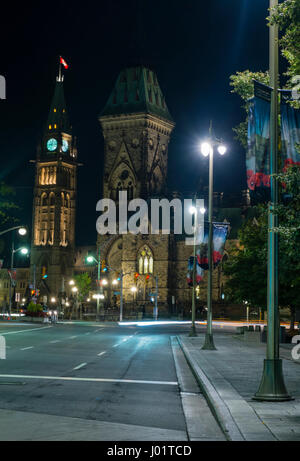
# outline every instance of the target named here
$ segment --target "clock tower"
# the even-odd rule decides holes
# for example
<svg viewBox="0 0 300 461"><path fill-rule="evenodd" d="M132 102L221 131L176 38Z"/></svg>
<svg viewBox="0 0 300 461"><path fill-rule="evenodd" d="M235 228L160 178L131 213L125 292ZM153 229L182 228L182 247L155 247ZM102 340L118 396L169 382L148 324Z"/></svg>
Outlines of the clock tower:
<svg viewBox="0 0 300 461"><path fill-rule="evenodd" d="M76 140L73 136L66 107L63 85L63 77L60 73L56 80L56 84L48 118L37 152L35 176L33 211L33 229L31 253L31 278L42 296L47 296L47 303L50 297L57 297L64 289L64 280L72 275L72 268L74 263L75 231L76 194L77 182L77 157Z"/></svg>

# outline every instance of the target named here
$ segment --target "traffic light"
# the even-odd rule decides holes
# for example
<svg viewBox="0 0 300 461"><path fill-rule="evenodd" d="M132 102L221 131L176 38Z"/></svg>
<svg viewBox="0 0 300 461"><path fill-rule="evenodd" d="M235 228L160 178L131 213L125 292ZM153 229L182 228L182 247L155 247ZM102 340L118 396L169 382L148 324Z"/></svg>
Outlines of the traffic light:
<svg viewBox="0 0 300 461"><path fill-rule="evenodd" d="M42 266L42 272L41 270L42 276L42 278L45 279L48 277L47 270L46 266Z"/></svg>
<svg viewBox="0 0 300 461"><path fill-rule="evenodd" d="M146 281L146 283L148 283L150 279L150 275L148 274L147 274L145 279Z"/></svg>
<svg viewBox="0 0 300 461"><path fill-rule="evenodd" d="M135 272L134 277L136 281L137 281L140 275L138 272Z"/></svg>
<svg viewBox="0 0 300 461"><path fill-rule="evenodd" d="M102 260L101 267L102 272L106 272L107 270L106 264L105 260Z"/></svg>

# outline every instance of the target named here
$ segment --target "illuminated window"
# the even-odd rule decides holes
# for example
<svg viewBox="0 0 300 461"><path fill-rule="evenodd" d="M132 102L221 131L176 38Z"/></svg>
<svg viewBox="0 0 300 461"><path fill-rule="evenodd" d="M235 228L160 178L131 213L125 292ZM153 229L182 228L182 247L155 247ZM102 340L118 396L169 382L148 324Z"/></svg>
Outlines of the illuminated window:
<svg viewBox="0 0 300 461"><path fill-rule="evenodd" d="M49 125L49 130L53 129L52 128L52 125Z"/></svg>
<svg viewBox="0 0 300 461"><path fill-rule="evenodd" d="M56 112L56 108L54 108L54 112Z"/></svg>
<svg viewBox="0 0 300 461"><path fill-rule="evenodd" d="M65 109L63 109L63 113L65 113Z"/></svg>
<svg viewBox="0 0 300 461"><path fill-rule="evenodd" d="M57 127L56 123L55 125L54 123L54 129L58 128Z"/></svg>
<svg viewBox="0 0 300 461"><path fill-rule="evenodd" d="M139 252L138 257L138 261L139 273L142 274L149 274L153 273L153 256L151 251L148 246L144 246Z"/></svg>

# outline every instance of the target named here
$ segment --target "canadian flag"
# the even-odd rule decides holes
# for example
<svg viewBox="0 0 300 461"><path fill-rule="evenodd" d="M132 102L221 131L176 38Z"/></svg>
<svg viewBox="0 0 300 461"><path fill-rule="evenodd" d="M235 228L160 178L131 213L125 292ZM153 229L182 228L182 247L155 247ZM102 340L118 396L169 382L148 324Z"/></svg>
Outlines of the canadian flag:
<svg viewBox="0 0 300 461"><path fill-rule="evenodd" d="M65 60L61 57L60 58L60 64L62 64L66 70L67 69L68 69L69 66L68 65Z"/></svg>

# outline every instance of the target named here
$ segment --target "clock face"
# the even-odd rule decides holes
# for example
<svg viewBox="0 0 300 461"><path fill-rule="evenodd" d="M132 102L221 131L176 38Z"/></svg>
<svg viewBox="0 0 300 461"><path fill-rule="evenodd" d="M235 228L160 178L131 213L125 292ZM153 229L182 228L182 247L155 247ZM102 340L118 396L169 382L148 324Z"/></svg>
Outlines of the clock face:
<svg viewBox="0 0 300 461"><path fill-rule="evenodd" d="M69 141L63 140L62 143L62 151L65 152L67 151L69 147L68 142Z"/></svg>
<svg viewBox="0 0 300 461"><path fill-rule="evenodd" d="M55 151L57 147L57 140L53 138L52 138L47 141L47 149L52 152L53 151Z"/></svg>

